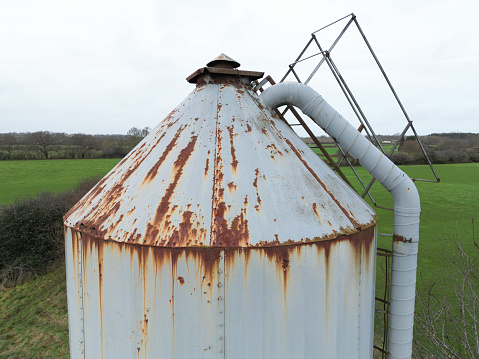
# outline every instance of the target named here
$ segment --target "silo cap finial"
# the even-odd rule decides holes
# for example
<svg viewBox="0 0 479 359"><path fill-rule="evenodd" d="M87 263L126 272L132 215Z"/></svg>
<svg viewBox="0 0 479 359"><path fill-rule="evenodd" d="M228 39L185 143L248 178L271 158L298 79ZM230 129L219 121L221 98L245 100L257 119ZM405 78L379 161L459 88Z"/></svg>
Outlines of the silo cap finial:
<svg viewBox="0 0 479 359"><path fill-rule="evenodd" d="M240 66L240 63L239 63L233 59L223 53L221 53L221 54L207 64L207 67L228 68L232 69L236 68Z"/></svg>

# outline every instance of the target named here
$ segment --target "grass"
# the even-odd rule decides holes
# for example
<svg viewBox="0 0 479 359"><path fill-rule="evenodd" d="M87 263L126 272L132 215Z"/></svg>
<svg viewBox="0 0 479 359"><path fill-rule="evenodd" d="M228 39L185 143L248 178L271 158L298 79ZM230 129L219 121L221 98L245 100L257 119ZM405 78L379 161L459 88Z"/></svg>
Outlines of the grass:
<svg viewBox="0 0 479 359"><path fill-rule="evenodd" d="M15 358L69 358L67 309L65 267L61 265L47 275L37 277L24 284L0 293L0 359Z"/></svg>
<svg viewBox="0 0 479 359"><path fill-rule="evenodd" d="M0 204L8 204L12 203L19 198L31 197L43 191L61 192L71 189L83 178L106 174L111 168L119 162L119 159L86 159L84 160L77 159L73 160L42 160L20 161L0 161L0 181L1 185L0 198Z"/></svg>
<svg viewBox="0 0 479 359"><path fill-rule="evenodd" d="M466 248L473 249L473 228L472 223L473 219L479 220L479 166L479 162L469 164L458 164L436 165L434 167L441 181L440 183L415 182L421 198L420 238L418 260L418 270L426 281L435 278L442 273L444 268L442 260L445 254L453 244L445 239L456 237L456 232L458 237L463 240ZM375 183L372 188L372 195L378 205L389 207L393 206L392 197L379 183ZM434 178L429 166L418 165L401 167L410 177L415 178L430 179ZM379 233L392 233L393 213L385 210L377 209L379 217ZM378 241L380 247L391 248L391 238L379 236ZM353 184L358 185L356 178L352 172L345 172ZM360 175L366 178L370 178L362 168L356 168Z"/></svg>
<svg viewBox="0 0 479 359"><path fill-rule="evenodd" d="M338 151L338 149L336 145L334 144L323 144L323 146L326 151L329 155L335 155ZM320 155L323 156L322 151L314 145L310 145L310 147L315 153Z"/></svg>
<svg viewBox="0 0 479 359"><path fill-rule="evenodd" d="M328 154L332 156L336 155L339 151L336 145L327 143L328 144L322 144ZM323 155L320 149L314 146L316 145L312 144L309 144L310 148L316 153L322 156L323 158ZM384 144L382 145L387 154L392 149L393 145L394 144ZM396 147L395 152L399 151Z"/></svg>

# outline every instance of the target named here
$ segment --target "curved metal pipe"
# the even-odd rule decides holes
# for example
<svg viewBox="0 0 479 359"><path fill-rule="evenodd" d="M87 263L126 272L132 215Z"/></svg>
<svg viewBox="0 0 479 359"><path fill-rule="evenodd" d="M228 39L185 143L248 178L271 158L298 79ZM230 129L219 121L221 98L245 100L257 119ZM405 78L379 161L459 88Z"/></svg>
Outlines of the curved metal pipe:
<svg viewBox="0 0 479 359"><path fill-rule="evenodd" d="M420 201L418 192L412 180L369 141L363 136L336 111L315 91L310 87L297 83L285 82L269 87L260 96L264 103L272 109L282 105L293 105L299 108L333 138L390 192L394 200L393 257L392 263L391 296L389 319L389 358L411 358L413 334L415 291L417 264L417 255L419 234Z"/></svg>

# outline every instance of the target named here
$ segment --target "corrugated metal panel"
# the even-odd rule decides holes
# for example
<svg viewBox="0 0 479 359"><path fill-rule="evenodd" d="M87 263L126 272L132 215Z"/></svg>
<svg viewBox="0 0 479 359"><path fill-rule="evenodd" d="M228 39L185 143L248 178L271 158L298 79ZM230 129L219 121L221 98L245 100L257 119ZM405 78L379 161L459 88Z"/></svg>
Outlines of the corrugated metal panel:
<svg viewBox="0 0 479 359"><path fill-rule="evenodd" d="M258 251L233 251L227 254L226 290L227 294L227 358L372 358L372 315L374 306L375 244L373 230L353 235L347 239L318 242L311 245L271 248Z"/></svg>
<svg viewBox="0 0 479 359"><path fill-rule="evenodd" d="M93 237L123 242L170 247L199 246L264 246L329 239L344 233L355 233L377 222L374 211L332 172L303 142L286 124L273 117L272 112L264 107L249 86L238 82L229 84L210 84L199 86L148 136L66 215L65 224Z"/></svg>
<svg viewBox="0 0 479 359"><path fill-rule="evenodd" d="M92 358L237 358L372 358L375 261L375 230L373 226L362 232L328 241L286 246L254 248L164 248L99 240L70 230L66 231L67 249L67 260L74 262L80 247L82 277L67 263L71 354L72 359L84 357L80 351L78 326L80 317L84 318L85 338L85 358ZM78 309L78 298L82 293L85 299L83 314Z"/></svg>

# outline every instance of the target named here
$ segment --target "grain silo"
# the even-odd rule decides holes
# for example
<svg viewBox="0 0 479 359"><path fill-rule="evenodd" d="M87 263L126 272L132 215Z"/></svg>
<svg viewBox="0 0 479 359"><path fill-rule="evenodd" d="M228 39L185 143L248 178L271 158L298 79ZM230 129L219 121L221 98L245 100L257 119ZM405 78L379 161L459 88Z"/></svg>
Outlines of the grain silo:
<svg viewBox="0 0 479 359"><path fill-rule="evenodd" d="M263 73L238 70L239 63L222 55L188 77L188 81L197 84L193 92L79 202L65 215L67 279L71 358L372 358L376 244L376 216L373 210L328 167L265 103L276 107L278 96L265 91L264 101L252 90L251 81L261 78Z"/></svg>

